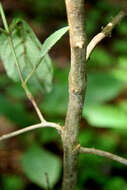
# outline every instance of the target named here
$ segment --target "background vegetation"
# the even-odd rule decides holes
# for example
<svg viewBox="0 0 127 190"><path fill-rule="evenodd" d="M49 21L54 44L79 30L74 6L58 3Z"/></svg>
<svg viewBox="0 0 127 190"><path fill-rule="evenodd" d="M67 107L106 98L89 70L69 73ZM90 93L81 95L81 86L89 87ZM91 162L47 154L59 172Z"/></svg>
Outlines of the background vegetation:
<svg viewBox="0 0 127 190"><path fill-rule="evenodd" d="M127 157L127 66L127 21L125 18L113 31L111 38L107 38L97 46L90 58L87 65L87 73L88 83L79 139L82 146L99 148L111 152ZM38 130L4 141L0 145L0 188L3 190L39 190L47 187L47 175L50 179L49 184L56 190L60 190L62 173L62 147L60 139L57 133L54 129L38 129ZM14 17L19 17L25 19L34 30L41 42L53 32L63 26L67 25L65 7L63 0L57 0L57 3L51 0L17 0L5 0L3 3L9 24ZM53 62L54 72L53 87L51 93L44 93L36 92L34 85L32 89L38 103L47 120L56 121L62 124L65 118L68 96L67 87L68 83L67 81L69 66L69 52L68 35L65 35L55 47L51 50L50 55ZM3 67L2 62L0 62L0 133L1 135L32 124L36 123L37 118L30 103L27 99L23 90L18 83L15 83L8 78ZM81 155L79 162L79 174L77 190L92 190L93 188L96 190L121 190L119 189L127 190L127 184L126 167L118 163L92 155ZM123 6L124 1L112 0L92 1L86 2L86 27L88 42L96 34L100 32L101 28L110 21L111 17L116 15Z"/></svg>

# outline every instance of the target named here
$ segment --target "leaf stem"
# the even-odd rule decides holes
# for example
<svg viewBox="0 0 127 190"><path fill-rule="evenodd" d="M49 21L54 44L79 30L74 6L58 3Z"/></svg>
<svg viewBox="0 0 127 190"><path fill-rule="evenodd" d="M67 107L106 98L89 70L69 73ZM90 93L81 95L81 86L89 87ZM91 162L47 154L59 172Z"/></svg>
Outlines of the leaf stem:
<svg viewBox="0 0 127 190"><path fill-rule="evenodd" d="M38 62L33 68L33 69L30 74L29 74L25 80L24 84L25 83L26 85L28 81L32 76L40 64L43 60L46 54L45 54L42 56L41 57Z"/></svg>
<svg viewBox="0 0 127 190"><path fill-rule="evenodd" d="M21 71L20 66L18 63L18 61L15 50L13 42L11 37L9 36L8 35L8 40L12 53L14 57L16 66L20 77L21 82L24 83L24 81L23 76ZM11 35L11 34L10 33L10 35Z"/></svg>
<svg viewBox="0 0 127 190"><path fill-rule="evenodd" d="M28 78L26 78L24 83L27 84L28 81L32 76L38 67L41 62L40 59L39 61L33 68L31 72L27 77Z"/></svg>
<svg viewBox="0 0 127 190"><path fill-rule="evenodd" d="M31 102L34 108L35 109L38 116L41 122L46 122L37 104L33 96L28 88L28 87L23 81L22 86L25 91L28 98Z"/></svg>
<svg viewBox="0 0 127 190"><path fill-rule="evenodd" d="M9 29L5 15L2 4L0 2L0 12L3 23L6 31L9 33Z"/></svg>
<svg viewBox="0 0 127 190"><path fill-rule="evenodd" d="M11 35L7 21L5 15L2 4L0 2L0 12L1 16L4 26L5 30L8 34L8 40L12 53L14 57L16 66L20 77L20 79L22 83L24 82L22 73L19 65L18 62L16 55L16 54L13 42L11 36Z"/></svg>

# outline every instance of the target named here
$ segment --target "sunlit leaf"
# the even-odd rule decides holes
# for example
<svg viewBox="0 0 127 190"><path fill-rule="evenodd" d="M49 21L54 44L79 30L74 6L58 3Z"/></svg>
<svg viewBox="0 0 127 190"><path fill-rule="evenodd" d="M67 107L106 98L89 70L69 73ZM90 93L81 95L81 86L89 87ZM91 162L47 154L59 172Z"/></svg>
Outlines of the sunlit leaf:
<svg viewBox="0 0 127 190"><path fill-rule="evenodd" d="M49 36L45 41L42 46L42 52L41 57L43 57L46 53L50 52L49 51L56 43L69 29L69 27L67 26L65 27L64 27L58 30Z"/></svg>
<svg viewBox="0 0 127 190"><path fill-rule="evenodd" d="M93 105L84 107L83 113L83 117L85 117L89 123L90 124L93 126L97 127L112 128L120 128L127 129L127 112L119 107L120 106L104 105Z"/></svg>

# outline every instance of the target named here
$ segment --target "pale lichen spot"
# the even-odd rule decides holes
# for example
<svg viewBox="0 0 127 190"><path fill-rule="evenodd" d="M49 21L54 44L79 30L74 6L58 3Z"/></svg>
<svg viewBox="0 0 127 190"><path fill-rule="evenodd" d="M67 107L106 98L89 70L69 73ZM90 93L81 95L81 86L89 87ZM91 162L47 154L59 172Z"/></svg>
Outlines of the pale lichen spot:
<svg viewBox="0 0 127 190"><path fill-rule="evenodd" d="M76 47L81 48L83 48L84 42L83 41L79 41L77 42L76 43Z"/></svg>

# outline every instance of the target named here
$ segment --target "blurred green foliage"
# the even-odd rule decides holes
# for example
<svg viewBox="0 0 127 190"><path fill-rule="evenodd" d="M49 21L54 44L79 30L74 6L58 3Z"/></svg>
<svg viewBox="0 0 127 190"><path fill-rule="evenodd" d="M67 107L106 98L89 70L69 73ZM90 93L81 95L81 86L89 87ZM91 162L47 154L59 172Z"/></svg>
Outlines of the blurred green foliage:
<svg viewBox="0 0 127 190"><path fill-rule="evenodd" d="M127 156L126 149L127 151L127 22L125 18L116 28L112 33L111 38L107 38L98 45L93 52L87 63L87 88L80 133L79 134L79 140L82 145L88 147L93 147L98 148L118 154L122 156ZM34 189L38 189L46 187L46 179L42 170L42 162L45 170L49 175L49 181L55 190L60 189L61 175L61 163L60 161L62 148L56 131L51 129L41 129L22 136L17 140L21 145L22 159L21 159L23 174L17 175L5 173L1 178L1 186L3 190L27 190L29 182L31 181L38 185ZM78 184L76 190L115 190L127 189L127 177L123 166L112 161L93 155L80 155L79 160L79 171ZM56 49L55 57L51 55L53 58L54 76L53 83L53 88L51 92L41 94L36 92L33 86L33 92L38 103L47 120L59 122L63 124L67 109L68 93L68 80L69 66L65 67L65 63L62 62L62 59L57 59L59 46ZM25 94L19 83L14 83L6 76L4 72L0 72L0 116L4 116L15 124L20 128L34 123L38 120L33 112L31 106L26 99ZM26 9L17 10L10 14L27 18L33 23L39 21L40 25L45 32L47 37L49 34L49 28L54 24L57 28L66 22L64 0L59 0L55 4L53 0L40 0L36 1L30 0L20 0L19 2L24 5ZM87 41L89 42L96 33L100 32L101 28L106 25L115 14L119 11L122 6L121 1L117 3L105 0L99 1L100 0L87 2L86 11L86 24L85 28L87 33ZM66 49L66 45L62 40L63 45L61 49L61 54L67 61ZM32 10L25 11L30 6ZM37 143L35 147L34 142ZM50 149L47 151L44 149ZM41 38L42 33L39 38ZM51 167L53 167L51 172Z"/></svg>
<svg viewBox="0 0 127 190"><path fill-rule="evenodd" d="M23 157L21 161L23 169L25 173L30 179L31 180L40 186L45 188L46 190L48 187L49 186L50 188L54 186L54 185L58 179L60 174L61 164L61 163L58 157L45 150L41 148L37 145L32 145L28 151L23 155ZM48 178L49 185L48 183L47 183L47 178ZM47 174L47 177L46 176Z"/></svg>
<svg viewBox="0 0 127 190"><path fill-rule="evenodd" d="M3 190L13 190L11 189L16 190L22 190L24 188L24 184L22 182L22 178L18 176L14 175L3 175L2 180Z"/></svg>

